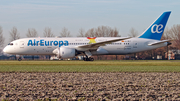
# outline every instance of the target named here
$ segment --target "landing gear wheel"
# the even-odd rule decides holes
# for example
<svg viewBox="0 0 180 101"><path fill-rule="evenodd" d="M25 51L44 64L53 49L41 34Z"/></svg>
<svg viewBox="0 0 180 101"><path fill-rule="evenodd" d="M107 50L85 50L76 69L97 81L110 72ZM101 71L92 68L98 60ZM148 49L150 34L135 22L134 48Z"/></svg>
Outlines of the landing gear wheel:
<svg viewBox="0 0 180 101"><path fill-rule="evenodd" d="M82 58L84 59L82 60L87 61L87 58L85 57Z"/></svg>
<svg viewBox="0 0 180 101"><path fill-rule="evenodd" d="M23 58L18 58L18 61L21 61L22 59Z"/></svg>
<svg viewBox="0 0 180 101"><path fill-rule="evenodd" d="M91 57L87 58L89 57L85 55L83 58L84 61L94 61L94 58Z"/></svg>
<svg viewBox="0 0 180 101"><path fill-rule="evenodd" d="M90 56L89 61L94 61L94 58L91 58Z"/></svg>
<svg viewBox="0 0 180 101"><path fill-rule="evenodd" d="M84 58L84 61L87 61L87 58Z"/></svg>
<svg viewBox="0 0 180 101"><path fill-rule="evenodd" d="M92 57L88 58L85 58L82 60L87 61L94 61L94 58L90 58Z"/></svg>

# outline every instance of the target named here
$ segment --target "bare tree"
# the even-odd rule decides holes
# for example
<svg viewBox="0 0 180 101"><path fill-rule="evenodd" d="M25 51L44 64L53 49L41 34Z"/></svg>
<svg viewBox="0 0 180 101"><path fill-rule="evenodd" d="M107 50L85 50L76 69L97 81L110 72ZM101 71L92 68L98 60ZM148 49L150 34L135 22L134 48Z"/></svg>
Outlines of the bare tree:
<svg viewBox="0 0 180 101"><path fill-rule="evenodd" d="M0 27L0 47L3 47L4 43L4 39L5 40L3 36L3 32L2 34L3 30L1 26Z"/></svg>
<svg viewBox="0 0 180 101"><path fill-rule="evenodd" d="M166 27L161 38L161 40L165 40L170 38L170 31L168 27Z"/></svg>
<svg viewBox="0 0 180 101"><path fill-rule="evenodd" d="M116 28L112 29L111 27L105 26L100 26L97 28L92 28L87 31L85 35L87 37L120 37L120 36Z"/></svg>
<svg viewBox="0 0 180 101"><path fill-rule="evenodd" d="M169 31L169 35L171 36L169 36L172 40L173 38L173 44L176 48L180 49L180 25L176 24L178 25L173 25Z"/></svg>
<svg viewBox="0 0 180 101"><path fill-rule="evenodd" d="M10 41L12 41L20 38L20 35L16 27L13 27L10 32Z"/></svg>
<svg viewBox="0 0 180 101"><path fill-rule="evenodd" d="M130 29L130 34L127 34L131 37L136 37L138 35L138 31L137 31L133 28Z"/></svg>
<svg viewBox="0 0 180 101"><path fill-rule="evenodd" d="M32 29L28 29L26 36L29 37L37 37L38 35L37 31L33 28Z"/></svg>
<svg viewBox="0 0 180 101"><path fill-rule="evenodd" d="M118 30L115 28L116 29L111 29L110 34L107 36L112 37L120 37Z"/></svg>
<svg viewBox="0 0 180 101"><path fill-rule="evenodd" d="M95 28L92 28L90 29L86 32L85 37L97 37L97 35L95 35L96 31L95 33Z"/></svg>
<svg viewBox="0 0 180 101"><path fill-rule="evenodd" d="M64 27L60 33L61 37L70 37L71 35L70 36L70 31L68 31L68 29Z"/></svg>
<svg viewBox="0 0 180 101"><path fill-rule="evenodd" d="M79 28L79 33L78 37L85 37L85 31L82 27L80 30Z"/></svg>
<svg viewBox="0 0 180 101"><path fill-rule="evenodd" d="M52 34L51 28L47 27L44 29L44 34L43 32L44 36L45 37L54 37L53 32Z"/></svg>

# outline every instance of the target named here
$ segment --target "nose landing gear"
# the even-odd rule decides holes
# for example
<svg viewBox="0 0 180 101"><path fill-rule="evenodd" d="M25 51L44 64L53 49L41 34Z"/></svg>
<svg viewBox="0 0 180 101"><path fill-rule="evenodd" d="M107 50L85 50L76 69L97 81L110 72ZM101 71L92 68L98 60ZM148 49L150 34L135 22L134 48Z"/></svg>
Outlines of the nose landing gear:
<svg viewBox="0 0 180 101"><path fill-rule="evenodd" d="M15 59L18 59L16 60L21 61L22 60L22 56L20 55L16 55Z"/></svg>
<svg viewBox="0 0 180 101"><path fill-rule="evenodd" d="M23 59L20 57L19 56L18 61L21 61Z"/></svg>

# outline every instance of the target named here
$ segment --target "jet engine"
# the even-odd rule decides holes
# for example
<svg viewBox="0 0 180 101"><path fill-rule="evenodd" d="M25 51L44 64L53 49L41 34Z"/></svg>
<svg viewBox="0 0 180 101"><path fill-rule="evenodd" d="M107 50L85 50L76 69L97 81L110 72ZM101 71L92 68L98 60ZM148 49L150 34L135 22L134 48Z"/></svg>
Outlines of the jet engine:
<svg viewBox="0 0 180 101"><path fill-rule="evenodd" d="M57 55L58 58L71 58L75 57L75 53L77 53L74 51L77 51L73 48L65 47L61 47L59 48L55 48L57 49L53 50L53 53Z"/></svg>

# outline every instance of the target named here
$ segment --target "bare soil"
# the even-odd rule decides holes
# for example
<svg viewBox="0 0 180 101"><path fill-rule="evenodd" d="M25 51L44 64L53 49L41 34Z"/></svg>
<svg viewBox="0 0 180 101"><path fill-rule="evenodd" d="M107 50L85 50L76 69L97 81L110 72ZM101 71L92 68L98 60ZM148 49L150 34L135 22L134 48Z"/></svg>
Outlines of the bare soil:
<svg viewBox="0 0 180 101"><path fill-rule="evenodd" d="M59 100L87 100L126 100L180 100L180 73L0 73L0 100Z"/></svg>

